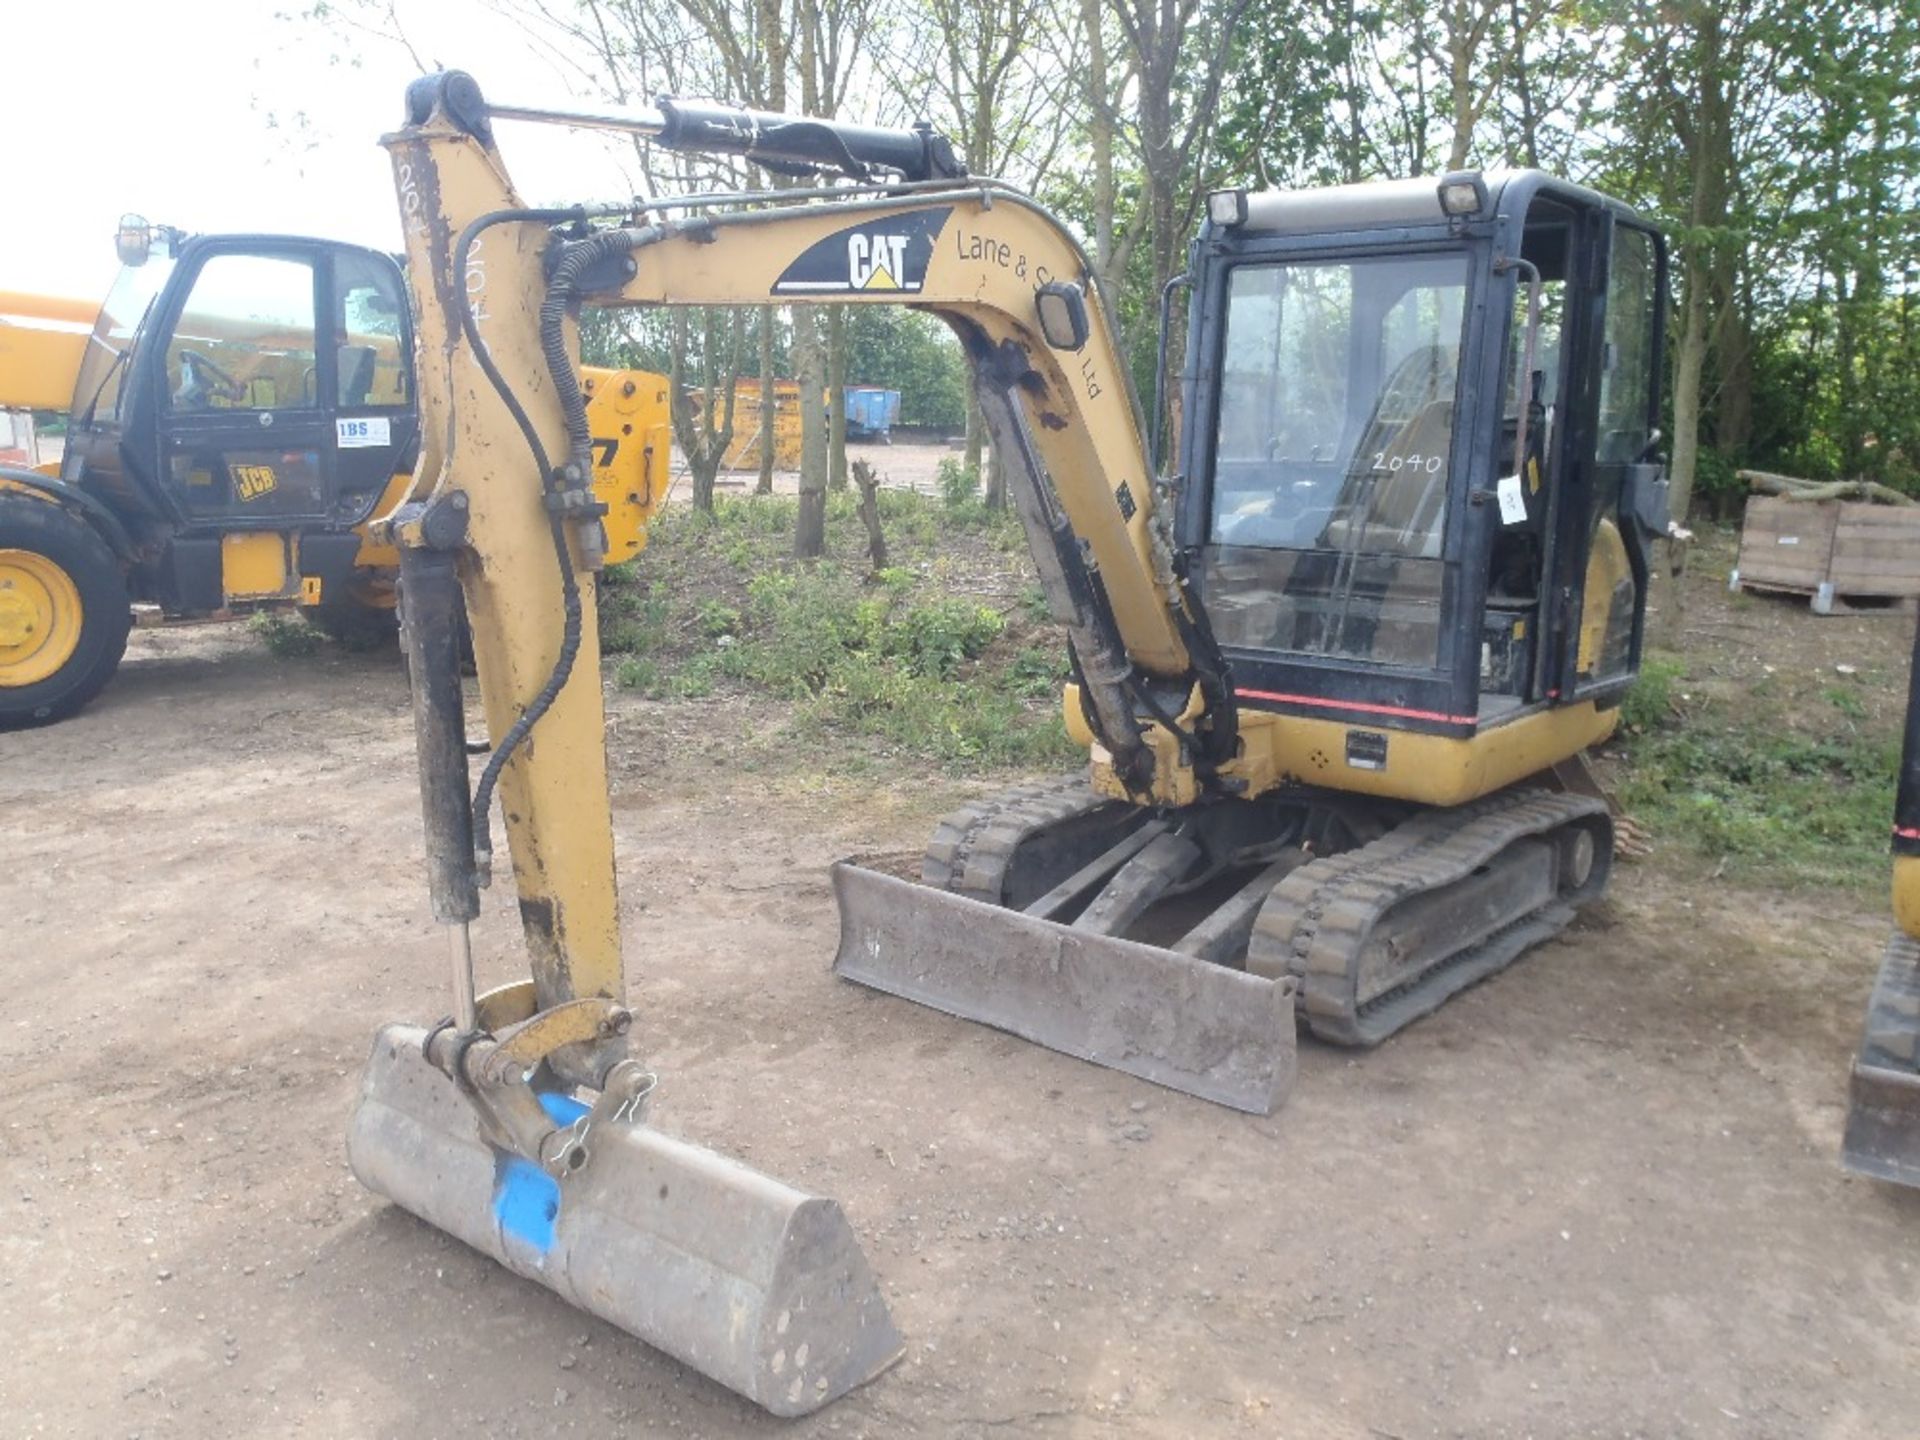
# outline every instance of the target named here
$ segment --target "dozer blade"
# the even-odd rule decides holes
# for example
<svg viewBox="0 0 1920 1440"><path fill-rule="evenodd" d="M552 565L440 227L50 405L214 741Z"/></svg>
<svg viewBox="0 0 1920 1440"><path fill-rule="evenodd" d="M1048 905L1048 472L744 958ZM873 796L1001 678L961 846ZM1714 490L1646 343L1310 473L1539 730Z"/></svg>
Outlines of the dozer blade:
<svg viewBox="0 0 1920 1440"><path fill-rule="evenodd" d="M1898 932L1889 941L1869 1006L1862 1043L1851 1073L1850 1103L1841 1156L1846 1168L1874 1178L1910 1186L1920 1186L1920 1061L1920 944Z"/></svg>
<svg viewBox="0 0 1920 1440"><path fill-rule="evenodd" d="M879 1374L900 1356L904 1345L838 1202L807 1195L731 1160L639 1125L600 1124L590 1131L588 1164L562 1181L483 1140L473 1109L451 1080L423 1058L420 1028L391 1024L379 1032L347 1142L352 1169L364 1185L507 1266L782 1417L808 1413ZM563 1124L585 1111L576 1101L548 1095L542 1103Z"/></svg>
<svg viewBox="0 0 1920 1440"><path fill-rule="evenodd" d="M1008 1032L1053 1049L1239 1110L1268 1114L1290 1090L1297 1060L1292 981L1270 980L1145 944L1083 931L842 861L832 871L840 919L840 941L833 971L844 978Z"/></svg>

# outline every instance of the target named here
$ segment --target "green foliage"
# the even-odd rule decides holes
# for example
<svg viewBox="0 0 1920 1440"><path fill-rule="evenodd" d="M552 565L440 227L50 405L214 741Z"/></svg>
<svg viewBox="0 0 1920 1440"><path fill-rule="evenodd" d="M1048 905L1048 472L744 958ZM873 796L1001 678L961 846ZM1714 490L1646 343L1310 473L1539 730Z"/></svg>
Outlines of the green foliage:
<svg viewBox="0 0 1920 1440"><path fill-rule="evenodd" d="M1738 464L1734 458L1716 449L1703 447L1697 455L1693 497L1694 505L1716 517L1737 516L1747 493L1747 486L1737 475Z"/></svg>
<svg viewBox="0 0 1920 1440"><path fill-rule="evenodd" d="M851 497L828 497L829 558L802 564L788 558L794 507L790 497L720 497L711 517L673 506L658 521L637 570L615 566L602 578L603 629L622 650L607 646L616 685L669 703L746 691L793 707L794 730L829 745L873 743L954 766L1041 766L1074 758L1057 706L1065 648L1029 602L989 602L953 593L955 566L963 566L970 589L1007 566L1009 595L1023 563L993 559L1018 522L973 500L962 512L913 491L882 490L878 504L899 564L867 576Z"/></svg>
<svg viewBox="0 0 1920 1440"><path fill-rule="evenodd" d="M980 495L980 475L977 468L964 465L959 459L950 456L941 458L937 467L937 485L943 506L950 511L963 511L979 503Z"/></svg>
<svg viewBox="0 0 1920 1440"><path fill-rule="evenodd" d="M1866 706L1857 690L1838 686L1831 686L1822 690L1822 696L1847 720L1858 723L1866 720L1868 715Z"/></svg>
<svg viewBox="0 0 1920 1440"><path fill-rule="evenodd" d="M623 586L602 590L599 618L600 641L603 652L612 655L638 655L657 650L665 639L668 605L663 597Z"/></svg>
<svg viewBox="0 0 1920 1440"><path fill-rule="evenodd" d="M1064 652L1057 649L1042 649L1029 647L1017 652L1009 668L1010 681L1016 692L1032 699L1041 699L1057 694L1069 675L1069 668Z"/></svg>
<svg viewBox="0 0 1920 1440"><path fill-rule="evenodd" d="M991 608L955 599L937 599L907 608L888 623L884 643L885 652L897 657L915 674L951 679L963 663L978 656L1005 628L1001 615Z"/></svg>
<svg viewBox="0 0 1920 1440"><path fill-rule="evenodd" d="M1772 725L1751 723L1725 727L1676 729L1643 738L1633 745L1631 767L1620 797L1630 812L1653 826L1655 833L1716 861L1719 868L1745 879L1856 887L1882 883L1888 815L1898 767L1898 744L1890 738L1834 740L1805 737Z"/></svg>
<svg viewBox="0 0 1920 1440"><path fill-rule="evenodd" d="M325 642L325 636L298 614L282 610L263 610L255 613L248 622L249 631L263 643L271 655L279 659L305 658L317 653Z"/></svg>
<svg viewBox="0 0 1920 1440"><path fill-rule="evenodd" d="M615 681L620 689L652 695L659 689L660 673L657 664L650 659L635 655L628 655L620 660L614 671Z"/></svg>
<svg viewBox="0 0 1920 1440"><path fill-rule="evenodd" d="M723 602L711 598L700 601L697 610L697 621L702 634L712 638L737 633L741 627L743 616L737 608Z"/></svg>
<svg viewBox="0 0 1920 1440"><path fill-rule="evenodd" d="M1645 732L1661 728L1670 723L1674 684L1683 674L1683 663L1675 657L1649 654L1643 657L1639 675L1623 700L1620 709L1622 725L1630 731Z"/></svg>
<svg viewBox="0 0 1920 1440"><path fill-rule="evenodd" d="M1005 764L1051 757L1067 745L1057 717L1033 715L1025 703L1019 677L969 668L1001 633L1005 622L995 609L948 597L912 601L897 584L865 588L837 565L757 574L748 584L747 638L718 654L713 666L722 674L800 703L817 720L882 737L949 761L976 760Z"/></svg>

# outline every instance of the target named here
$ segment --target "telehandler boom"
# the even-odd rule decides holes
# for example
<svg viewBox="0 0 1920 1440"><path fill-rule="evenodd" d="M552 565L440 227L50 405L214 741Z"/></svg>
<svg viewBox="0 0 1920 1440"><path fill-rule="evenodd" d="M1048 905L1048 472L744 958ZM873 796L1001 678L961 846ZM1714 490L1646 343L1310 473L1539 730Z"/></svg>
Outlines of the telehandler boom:
<svg viewBox="0 0 1920 1440"><path fill-rule="evenodd" d="M603 548L575 367L582 305L906 304L940 316L959 337L1050 608L1070 639L1066 727L1089 751L1088 773L969 807L939 827L914 882L872 868L837 866L841 974L1225 1104L1266 1112L1293 1077L1296 1015L1337 1043L1373 1044L1558 930L1606 884L1613 849L1609 811L1578 767L1582 748L1608 735L1639 660L1650 538L1665 529L1663 470L1655 456L1666 249L1660 235L1619 203L1533 171L1263 194L1217 191L1191 256L1181 435L1170 467L1160 468L1092 267L1059 220L1003 183L967 176L941 137L673 101L622 114L489 105L469 76L452 72L415 83L404 128L390 137L417 320L424 453L411 490L378 529L399 547L434 910L452 937L454 1011L439 1027L383 1030L351 1134L352 1163L367 1184L765 1405L789 1412L824 1402L888 1364L899 1342L840 1211L634 1124L652 1079L638 1064L616 914L592 578ZM803 188L538 209L515 195L493 133L507 119L627 129L662 145L837 176ZM491 859L489 804L499 788L531 978L476 998L466 936ZM493 754L471 792L446 631L464 592ZM795 1367L787 1294L809 1294L806 1375ZM527 1240L523 1175L545 1218ZM692 1190L698 1217L666 1203Z"/></svg>

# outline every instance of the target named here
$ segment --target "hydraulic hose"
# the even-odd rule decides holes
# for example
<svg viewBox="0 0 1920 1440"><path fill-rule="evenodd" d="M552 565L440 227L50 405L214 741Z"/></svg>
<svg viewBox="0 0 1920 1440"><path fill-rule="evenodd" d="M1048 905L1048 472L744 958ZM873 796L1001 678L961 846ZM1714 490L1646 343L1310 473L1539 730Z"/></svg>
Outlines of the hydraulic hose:
<svg viewBox="0 0 1920 1440"><path fill-rule="evenodd" d="M563 631L559 653L543 687L521 711L493 751L476 786L473 799L476 877L482 884L490 872L492 852L490 806L500 773L568 682L581 642L582 604L562 516L549 509L549 523L562 585ZM536 428L498 367L481 336L463 283L453 284L461 330L482 371L520 429L536 465L544 493L552 494L556 475ZM454 275L465 276L473 243L488 227L509 222L554 224L585 221L586 213L580 206L561 209L496 210L476 218L462 231L455 248Z"/></svg>

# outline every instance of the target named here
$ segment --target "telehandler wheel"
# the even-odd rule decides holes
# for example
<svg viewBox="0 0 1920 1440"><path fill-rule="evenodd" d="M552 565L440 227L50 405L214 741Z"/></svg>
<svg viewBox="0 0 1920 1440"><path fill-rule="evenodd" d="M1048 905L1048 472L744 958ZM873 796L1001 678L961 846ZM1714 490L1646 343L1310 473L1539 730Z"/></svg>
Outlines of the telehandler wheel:
<svg viewBox="0 0 1920 1440"><path fill-rule="evenodd" d="M362 652L391 648L397 644L398 629L391 585L380 586L370 582L358 581L349 586L345 594L337 598L328 598L305 612L308 618L331 639L349 651Z"/></svg>
<svg viewBox="0 0 1920 1440"><path fill-rule="evenodd" d="M69 716L97 694L112 676L124 652L131 621L130 601L119 565L105 541L85 521L55 504L32 497L0 495L0 728L45 724Z"/></svg>

